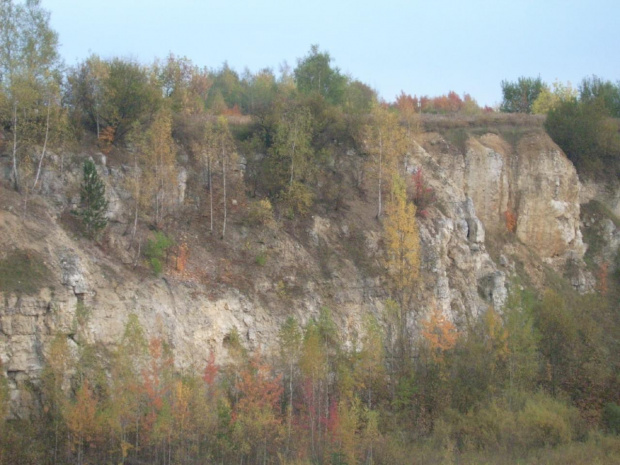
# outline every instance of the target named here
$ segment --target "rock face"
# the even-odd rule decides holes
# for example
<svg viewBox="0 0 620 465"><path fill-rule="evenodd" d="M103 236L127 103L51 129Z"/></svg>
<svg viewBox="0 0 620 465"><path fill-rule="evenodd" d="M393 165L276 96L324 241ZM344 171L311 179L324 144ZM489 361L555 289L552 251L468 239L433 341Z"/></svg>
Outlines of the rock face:
<svg viewBox="0 0 620 465"><path fill-rule="evenodd" d="M265 267L244 268L237 280L227 279L227 260L216 257L216 250L205 250L193 261L200 274L221 276L213 285L172 273L159 278L133 272L131 255L126 251L132 219L126 206L128 194L123 190L123 167L99 166L113 202L110 228L116 228L106 244L119 250L116 261L89 242L71 236L60 226L60 212L69 207L79 184L79 167L63 174L66 183L56 181L52 171L44 173L45 209L21 218L14 209L0 210L0 249L32 249L46 259L55 286L42 288L37 295L19 295L2 290L0 305L0 355L8 372L15 415L28 415L29 396L26 382L39 376L49 343L57 335L65 336L73 347L87 341L109 348L118 342L129 315L136 314L149 336L163 336L171 342L179 366L202 366L210 349L226 359L225 338L235 328L250 349L270 350L276 345L278 328L291 313L303 323L319 313L322 306L330 307L344 335L360 329L363 316L368 311L380 316L388 293L382 276L370 269L381 268L381 230L366 202L355 201L341 217L314 216L300 232L268 231L256 238L242 227L232 228L230 243L238 244L237 253L259 252L269 259ZM421 245L421 276L411 328L433 307L438 307L458 323L484 312L491 305L500 311L506 300L510 275L515 271L508 247L495 263L486 247L490 239L508 234L552 265L561 267L568 258L579 261L584 252L579 222L580 184L573 166L547 137L541 134L523 138L515 148L493 133L469 139L464 154L435 134L424 134L406 162L412 173L421 169L438 200L419 221ZM179 170L177 202L182 204L189 191L187 169ZM507 231L506 211L515 215L514 232Z"/></svg>
<svg viewBox="0 0 620 465"><path fill-rule="evenodd" d="M435 159L445 176L456 184L456 190L471 198L479 217L488 232L499 233L507 230L507 217L511 215L515 222L514 230L519 240L532 249L543 259L563 261L569 256L582 257L585 251L579 226L580 198L580 183L574 167L557 146L545 135L538 134L522 137L515 149L495 134L487 134L475 139L469 138L466 153L440 152ZM438 145L438 136L431 135L426 141L425 147L431 149Z"/></svg>

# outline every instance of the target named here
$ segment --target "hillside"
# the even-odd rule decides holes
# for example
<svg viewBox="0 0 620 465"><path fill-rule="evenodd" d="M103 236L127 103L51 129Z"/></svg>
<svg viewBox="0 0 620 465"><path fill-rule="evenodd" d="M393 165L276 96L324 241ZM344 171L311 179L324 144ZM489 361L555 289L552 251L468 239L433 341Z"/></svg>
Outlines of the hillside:
<svg viewBox="0 0 620 465"><path fill-rule="evenodd" d="M154 236L152 223L140 220L135 236L129 180L131 153L122 148L105 155L88 143L74 153L52 154L41 175L41 189L28 195L14 192L6 181L1 188L2 292L0 355L8 376L12 418L27 418L37 412L37 402L28 386L41 376L53 340L63 336L75 355L87 343L105 357L119 344L130 315L136 315L147 337L168 340L178 370L199 369L212 351L220 364L235 359L228 340L236 333L242 346L274 358L278 353L279 330L291 315L302 327L321 317L322 309L329 308L345 347L354 347L369 313L388 331L391 325L386 303L395 296L385 264L384 220L378 221L371 179L356 180L363 158L351 147L342 147L332 175L338 179L336 199L325 199L303 214L290 215L278 210L268 218L255 219L257 200L247 195L247 184L230 194L226 237L221 237L222 205L214 209L215 231L210 231L208 196L195 159L180 152L175 168L179 175L170 211L158 227L176 244L168 250L162 273L157 277L141 253ZM439 132L423 131L414 135L402 169L414 190L422 182L429 199L417 216L420 241L420 272L405 319L411 341L419 339L425 321L438 309L463 333L492 307L501 314L510 295L529 289L539 293L547 288L584 294L601 288L596 275L603 256L616 257L619 235L599 212L580 219L581 185L574 167L537 124L511 126L511 139L501 125L456 129L434 117L424 123ZM83 237L78 218L72 213L78 206L82 166L85 159L94 160L110 201L108 227L96 242ZM583 228L598 238L598 253L584 262ZM231 185L243 186L248 165L241 163L234 169ZM253 158L254 154L240 152L240 160ZM3 158L3 168L9 172L9 158Z"/></svg>
<svg viewBox="0 0 620 465"><path fill-rule="evenodd" d="M5 314L20 313L21 306L27 308L32 321L18 325L31 329L12 332L6 323L6 336L52 337L58 330L69 334L78 301L92 311L82 337L105 344L117 342L129 314L135 312L151 336L160 331L170 339L180 366L200 362L210 349L225 357L221 344L234 326L250 349L273 349L278 329L289 315L304 323L319 314L320 307L329 307L343 332L358 328L366 312L382 318L384 302L390 295L384 261L381 222L377 220L370 186L355 190L352 169L361 157L348 149L340 162L342 199L338 205L319 205L305 216L289 219L283 216L266 225L253 223L248 217L253 200L242 194L230 200L229 226L225 240L217 230L210 233L208 213L203 211L207 199L190 161L179 165L180 179L175 206L162 228L177 244L167 255L163 275L155 277L144 258L132 255L132 214L123 162L86 147L76 154L66 154L62 176L58 164L50 164L42 174L41 192L26 199L4 186L2 234L4 250L32 254L34 261L46 264L45 282L25 295L4 291ZM465 153L437 133L422 133L415 137L415 151L405 159L407 173L422 172L426 188L433 191L434 200L418 218L421 243L421 274L416 288L413 327L436 305L458 324L483 312L490 304L501 310L513 277L532 283L541 290L545 285L543 267L565 275L569 261L586 276L576 285L583 293L595 285L582 260L585 249L580 226L579 183L573 166L542 132L537 131L522 137L514 148L506 140L492 132L465 140ZM93 157L111 200L109 228L97 243L80 236L79 220L69 212L77 206L82 160ZM42 367L41 351L24 354L8 341L2 357L11 373L35 372ZM153 235L147 223L140 225L141 250ZM515 224L507 226L506 211L515 216ZM236 173L242 183L243 166Z"/></svg>
<svg viewBox="0 0 620 465"><path fill-rule="evenodd" d="M171 54L148 65L129 58L91 56L69 68L63 64L49 14L37 0L20 3L2 0L0 46L0 464L226 464L342 464L615 463L620 456L620 262L617 255L620 244L620 86L592 75L574 87L527 77L501 82L503 100L499 108L480 107L469 94L411 95L401 92L394 102L384 102L373 88L333 67L331 56L314 44L293 68L238 73L226 64L211 70Z"/></svg>

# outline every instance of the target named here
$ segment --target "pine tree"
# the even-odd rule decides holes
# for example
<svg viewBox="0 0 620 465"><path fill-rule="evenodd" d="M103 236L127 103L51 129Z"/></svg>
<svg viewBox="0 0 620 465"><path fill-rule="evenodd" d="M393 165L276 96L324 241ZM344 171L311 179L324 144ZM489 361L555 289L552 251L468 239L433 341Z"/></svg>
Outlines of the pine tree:
<svg viewBox="0 0 620 465"><path fill-rule="evenodd" d="M103 182L99 177L94 163L90 158L84 162L83 173L83 179L80 192L81 202L78 214L81 218L87 235L90 239L96 237L99 233L107 224L107 220L106 216L108 205L105 195L105 186Z"/></svg>

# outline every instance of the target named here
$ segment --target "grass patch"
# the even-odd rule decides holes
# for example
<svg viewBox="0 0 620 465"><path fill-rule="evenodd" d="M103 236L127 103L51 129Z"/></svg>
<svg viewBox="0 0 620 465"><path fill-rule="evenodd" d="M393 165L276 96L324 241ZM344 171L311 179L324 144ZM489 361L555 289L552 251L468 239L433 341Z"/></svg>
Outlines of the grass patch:
<svg viewBox="0 0 620 465"><path fill-rule="evenodd" d="M0 291L7 293L11 293L31 295L37 294L40 289L47 286L51 283L51 272L37 253L31 250L14 250L4 258L0 260Z"/></svg>
<svg viewBox="0 0 620 465"><path fill-rule="evenodd" d="M267 261L267 256L264 252L260 252L255 258L255 262L257 265L262 267L266 265Z"/></svg>
<svg viewBox="0 0 620 465"><path fill-rule="evenodd" d="M465 154L467 149L467 141L469 137L468 131L462 128L457 128L455 129L451 129L445 132L444 136L450 144L456 147L461 153Z"/></svg>
<svg viewBox="0 0 620 465"><path fill-rule="evenodd" d="M520 127L505 127L499 128L499 134L505 141L509 143L516 153L518 146L521 139L525 137L536 133L536 130L530 127Z"/></svg>

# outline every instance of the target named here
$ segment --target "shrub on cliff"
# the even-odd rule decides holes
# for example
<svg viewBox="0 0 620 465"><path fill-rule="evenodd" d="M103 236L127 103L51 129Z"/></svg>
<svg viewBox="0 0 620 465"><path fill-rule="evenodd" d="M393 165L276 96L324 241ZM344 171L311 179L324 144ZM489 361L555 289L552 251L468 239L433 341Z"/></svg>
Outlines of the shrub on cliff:
<svg viewBox="0 0 620 465"><path fill-rule="evenodd" d="M108 221L106 216L108 207L108 202L105 196L105 186L98 174L94 163L90 158L84 162L83 171L83 179L80 192L80 206L76 214L82 219L86 235L90 238L96 237L105 227Z"/></svg>
<svg viewBox="0 0 620 465"><path fill-rule="evenodd" d="M163 265L162 261L166 255L169 248L174 245L174 241L163 232L157 231L153 240L148 240L145 251L145 255L155 275L159 275L163 269Z"/></svg>
<svg viewBox="0 0 620 465"><path fill-rule="evenodd" d="M513 113L532 113L532 105L543 89L544 85L540 77L536 78L531 78L519 77L517 82L503 81L501 83L503 99L500 109L502 112Z"/></svg>
<svg viewBox="0 0 620 465"><path fill-rule="evenodd" d="M609 111L601 99L590 101L579 101L572 99L561 103L556 107L550 110L544 125L547 132L554 141L559 145L576 167L580 174L596 178L614 175L618 169L617 159L620 152L620 140L617 121L610 118Z"/></svg>

